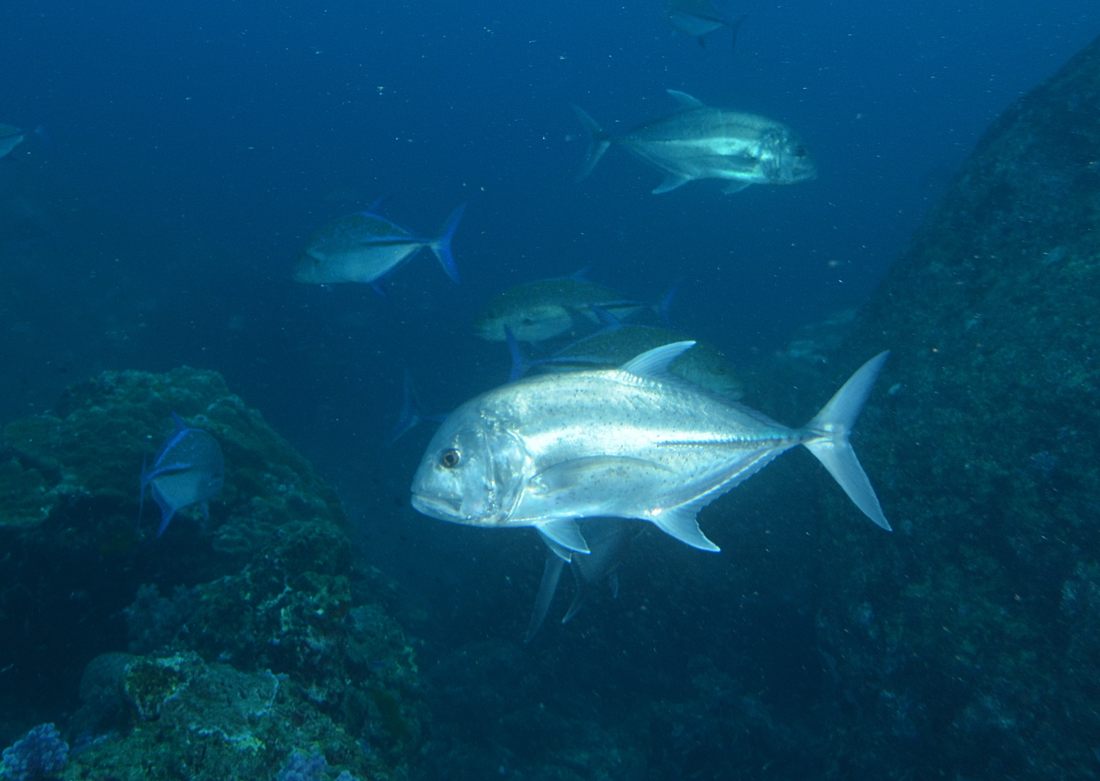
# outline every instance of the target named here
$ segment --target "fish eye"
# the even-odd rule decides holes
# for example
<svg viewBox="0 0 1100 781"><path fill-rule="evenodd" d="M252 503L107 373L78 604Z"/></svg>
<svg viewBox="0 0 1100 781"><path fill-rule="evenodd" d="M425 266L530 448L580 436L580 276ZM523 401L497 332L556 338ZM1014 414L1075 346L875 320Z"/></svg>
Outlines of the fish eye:
<svg viewBox="0 0 1100 781"><path fill-rule="evenodd" d="M458 466L461 461L461 454L459 450L452 448L443 451L440 457L439 463L443 468L452 469Z"/></svg>
<svg viewBox="0 0 1100 781"><path fill-rule="evenodd" d="M807 157L807 152L805 148L800 146L795 149L795 157Z"/></svg>

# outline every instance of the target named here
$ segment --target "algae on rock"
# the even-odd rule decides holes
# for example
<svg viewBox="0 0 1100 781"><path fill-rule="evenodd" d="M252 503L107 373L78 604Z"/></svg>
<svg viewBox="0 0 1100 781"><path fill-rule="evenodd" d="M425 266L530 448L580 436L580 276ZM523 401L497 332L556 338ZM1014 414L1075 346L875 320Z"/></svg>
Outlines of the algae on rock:
<svg viewBox="0 0 1100 781"><path fill-rule="evenodd" d="M1009 108L987 134L837 353L848 358L893 349L884 380L892 392L877 392L860 421L857 446L897 532L888 543L849 523L841 499L830 499L829 533L819 535L822 567L817 621L822 652L831 660L836 690L857 704L864 716L838 740L847 777L1097 777L1100 768L1090 748L1099 732L1100 631L1098 622L1070 620L1066 596L1099 591L1100 438L1100 56L1100 41L1095 41L1047 82ZM859 623L851 611L862 603L872 618Z"/></svg>
<svg viewBox="0 0 1100 781"><path fill-rule="evenodd" d="M94 703L73 720L73 729L114 730L71 762L67 777L78 778L92 767L106 768L115 752L156 777L172 777L172 761L192 778L269 777L302 742L321 746L332 765L379 778L403 777L420 741L424 712L410 640L378 603L386 589L379 574L354 566L341 503L308 463L212 372L182 368L163 374L107 372L69 389L51 413L9 423L0 436L0 538L5 552L0 573L0 668L11 664L21 684L1 696L12 710L29 701L50 712L73 706L86 665L96 681L120 673L125 705L102 686L83 687ZM159 539L152 515L137 525L141 464L173 428L172 413L210 433L220 443L226 462L224 490L211 504L209 518L187 509ZM256 712L210 721L203 715L220 699L240 708L263 688L272 700L259 724ZM114 774L130 778L119 764Z"/></svg>

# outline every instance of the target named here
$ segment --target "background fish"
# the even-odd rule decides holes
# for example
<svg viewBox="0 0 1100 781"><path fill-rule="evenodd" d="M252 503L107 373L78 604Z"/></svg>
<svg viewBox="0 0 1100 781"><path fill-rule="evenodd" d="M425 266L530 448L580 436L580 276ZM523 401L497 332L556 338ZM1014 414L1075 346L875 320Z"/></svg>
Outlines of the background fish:
<svg viewBox="0 0 1100 781"><path fill-rule="evenodd" d="M576 520L597 517L647 520L677 539L701 550L719 550L699 529L696 517L700 510L797 444L805 445L835 478L855 504L881 528L890 528L868 479L848 441L848 435L885 360L884 352L860 367L811 421L799 429L785 427L754 411L722 403L710 395L662 378L669 364L694 343L682 341L645 352L617 369L573 372L527 378L476 397L450 415L432 439L412 482L412 504L421 513L443 520L492 528L534 526L550 548L564 558L590 551Z"/></svg>
<svg viewBox="0 0 1100 781"><path fill-rule="evenodd" d="M727 29L731 31L732 42L735 46L739 29L747 15L734 15L721 9L711 0L667 0L666 7L668 18L673 27L690 36L696 37L701 45L705 44L704 36L722 29Z"/></svg>
<svg viewBox="0 0 1100 781"><path fill-rule="evenodd" d="M596 309L608 311L619 317L625 317L646 308L645 304L628 298L613 290L575 277L563 277L522 284L504 291L493 298L475 320L475 330L481 338L490 341L506 341L508 328L517 341L526 342L544 341L566 333L580 321L593 326L600 321Z"/></svg>
<svg viewBox="0 0 1100 781"><path fill-rule="evenodd" d="M0 123L0 158L5 157L25 139L25 132L17 127Z"/></svg>
<svg viewBox="0 0 1100 781"><path fill-rule="evenodd" d="M622 134L609 134L581 108L573 106L590 136L589 152L579 178L587 177L611 144L618 144L665 174L665 179L652 193L659 194L673 190L689 182L701 179L720 179L726 181L725 194L737 192L752 184L789 184L813 178L817 172L803 144L791 130L779 122L757 115L710 107L685 92L667 90L680 103L680 109L674 113L639 126Z"/></svg>
<svg viewBox="0 0 1100 781"><path fill-rule="evenodd" d="M592 368L598 366L620 366L632 357L659 346L687 339L685 335L665 328L643 325L623 324L618 327L605 329L576 341L558 351L550 358L535 363L542 368L551 371L557 368ZM741 399L744 390L742 382L734 366L724 354L712 345L697 341L693 348L684 352L669 364L668 371L669 375L731 400Z"/></svg>
<svg viewBox="0 0 1100 781"><path fill-rule="evenodd" d="M145 493L148 487L161 512L161 521L157 531L158 538L164 533L175 514L183 508L193 504L200 504L204 513L208 513L208 502L221 491L224 480L224 459L220 446L214 437L204 430L189 427L177 416L173 416L177 427L176 431L166 442L149 469L143 468L141 479L141 498L139 504L139 520L142 513Z"/></svg>
<svg viewBox="0 0 1100 781"><path fill-rule="evenodd" d="M460 280L450 245L465 208L461 205L450 214L440 235L434 238L419 237L374 211L365 211L338 218L327 224L314 235L299 261L294 276L295 281L313 284L326 284L346 282L373 283L426 247L433 252L447 274L456 282Z"/></svg>

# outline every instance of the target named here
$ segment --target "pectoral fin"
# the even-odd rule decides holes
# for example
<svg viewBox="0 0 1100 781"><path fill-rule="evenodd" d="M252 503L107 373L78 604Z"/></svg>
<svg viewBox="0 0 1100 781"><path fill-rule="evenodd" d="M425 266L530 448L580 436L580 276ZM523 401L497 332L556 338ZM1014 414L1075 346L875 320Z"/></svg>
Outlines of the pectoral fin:
<svg viewBox="0 0 1100 781"><path fill-rule="evenodd" d="M667 472L667 467L645 459L622 456L590 456L563 461L548 467L536 475L531 482L539 487L541 493L548 495L564 491L573 491L593 486L600 490L604 490L608 487L604 481L611 480L620 481L629 476L642 472L651 472L655 470Z"/></svg>

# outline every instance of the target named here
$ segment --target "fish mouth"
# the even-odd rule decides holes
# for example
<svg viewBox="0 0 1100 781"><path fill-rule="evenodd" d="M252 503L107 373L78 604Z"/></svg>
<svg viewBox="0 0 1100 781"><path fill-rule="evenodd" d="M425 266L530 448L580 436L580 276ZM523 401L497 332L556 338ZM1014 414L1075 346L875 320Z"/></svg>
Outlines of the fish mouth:
<svg viewBox="0 0 1100 781"><path fill-rule="evenodd" d="M430 517L446 521L461 522L464 518L457 503L443 498L422 494L412 493L411 504L416 510Z"/></svg>

